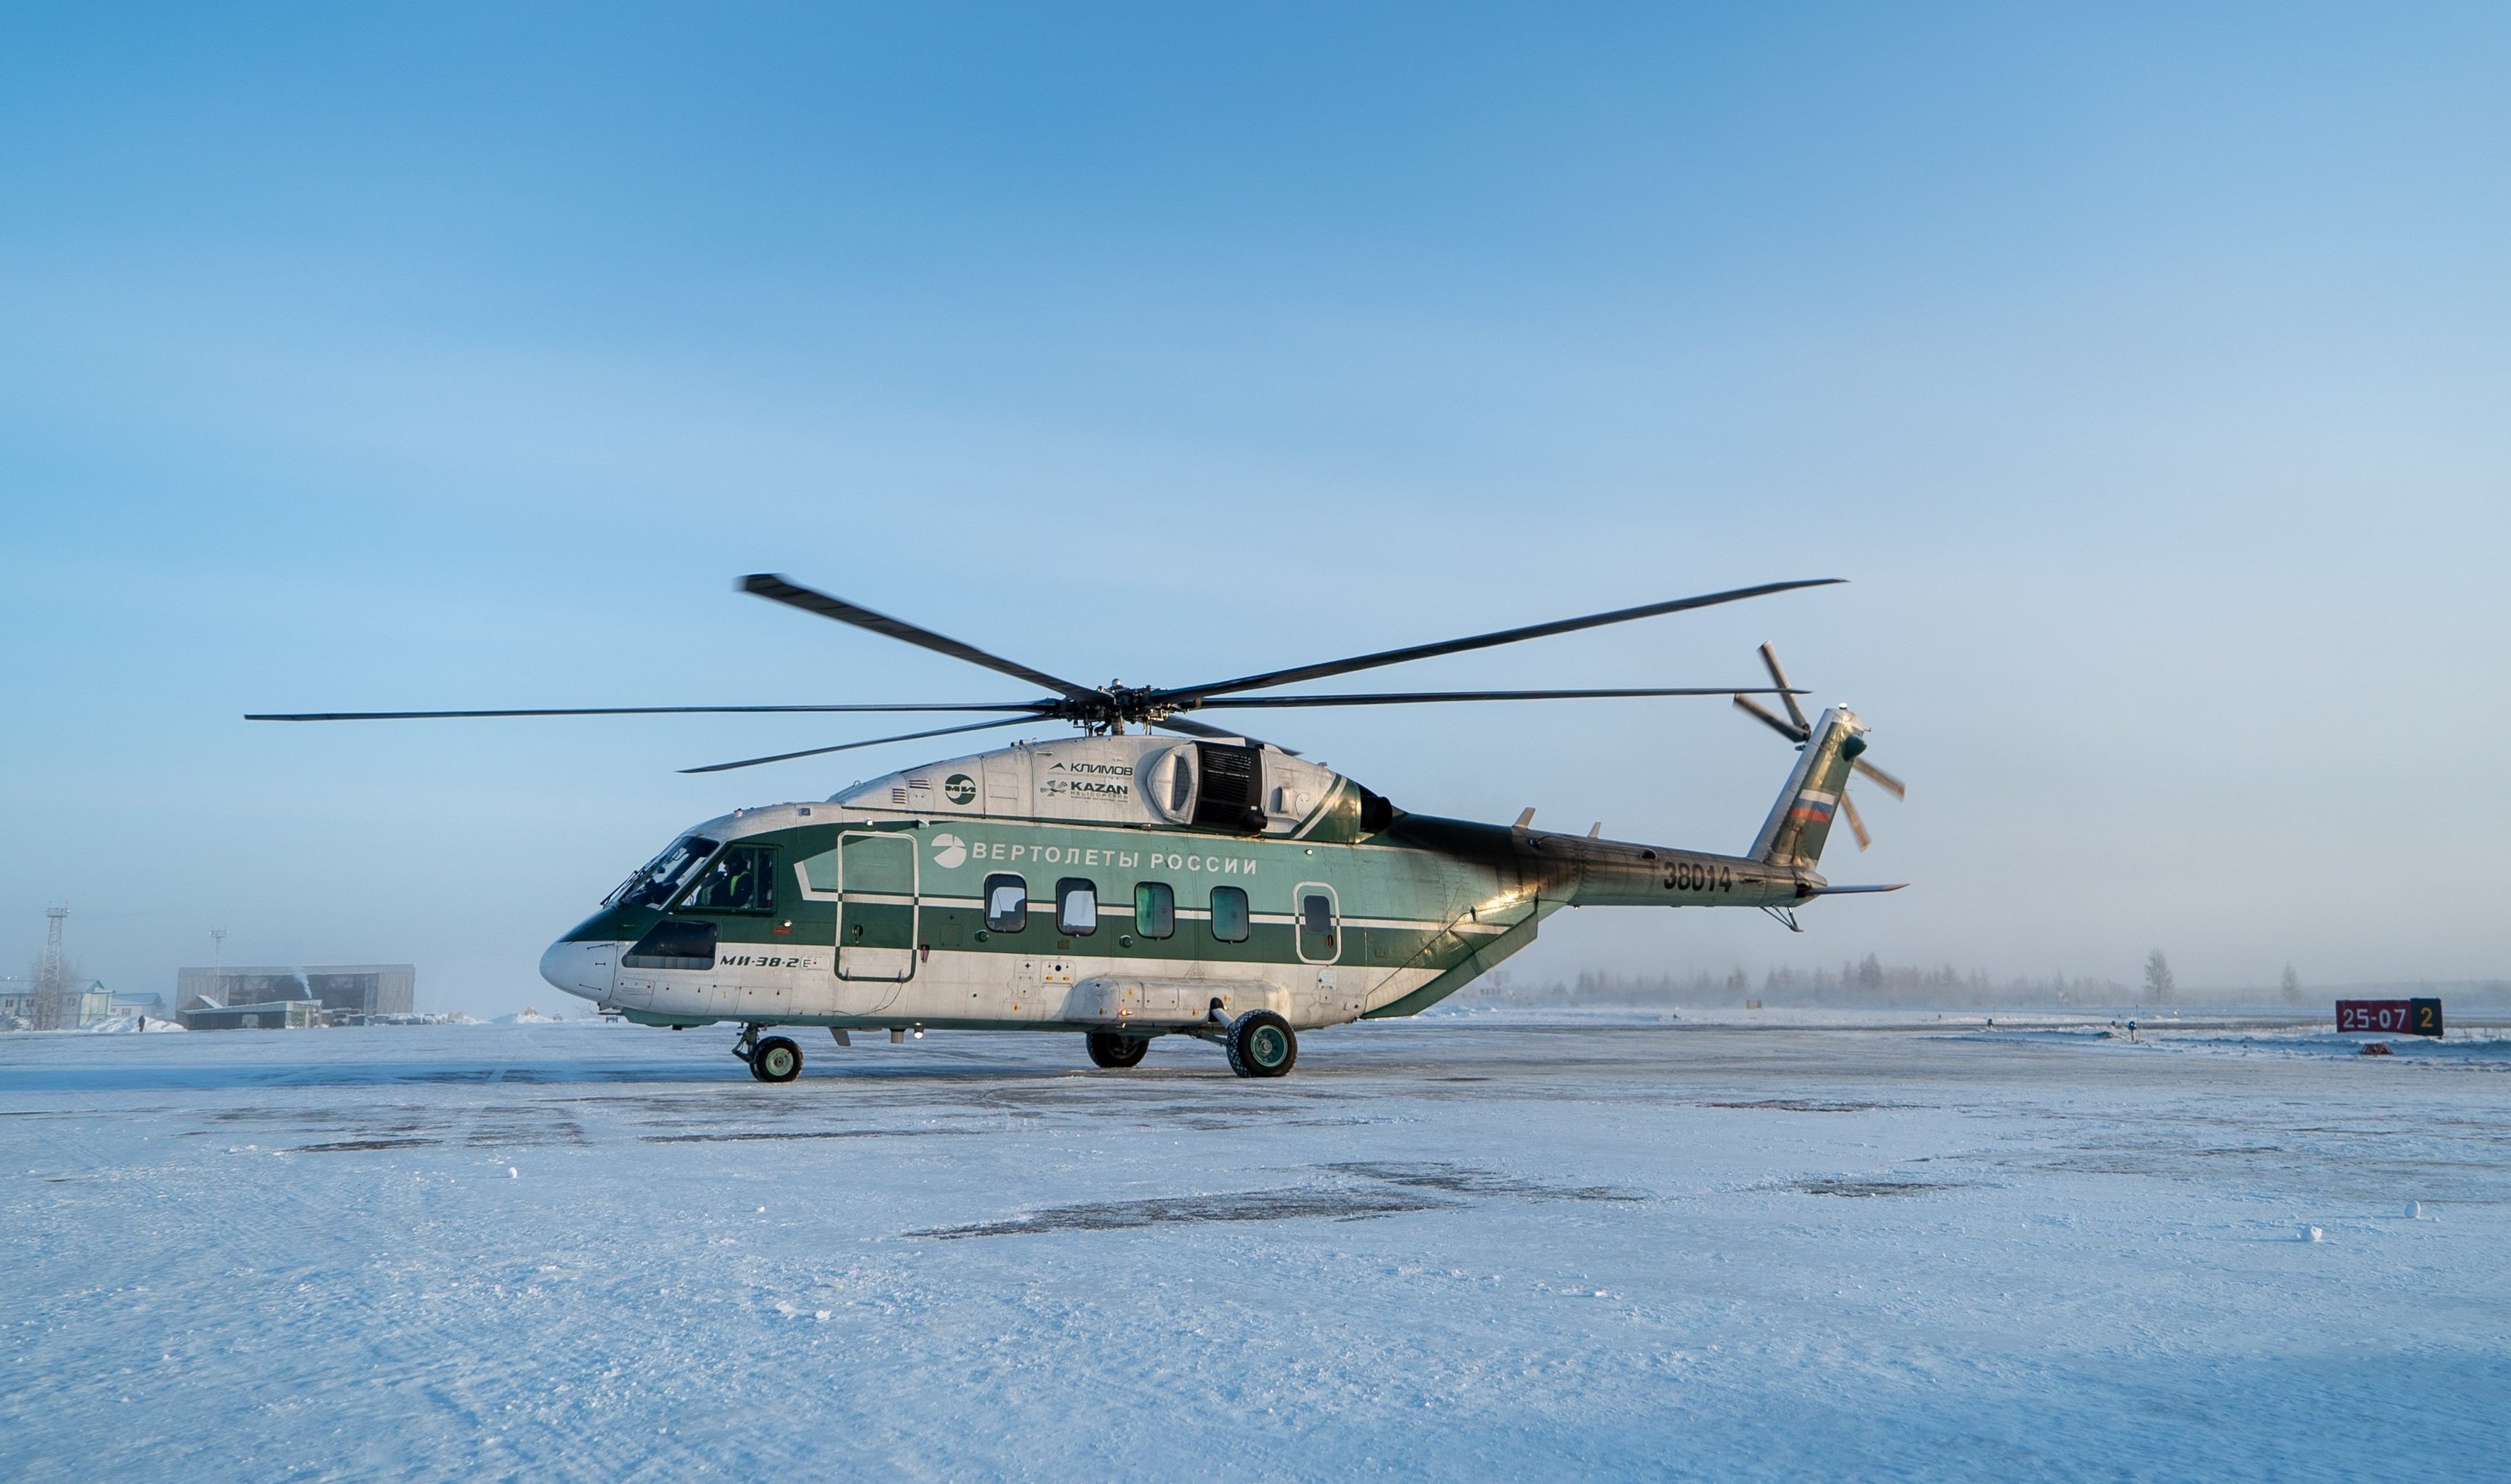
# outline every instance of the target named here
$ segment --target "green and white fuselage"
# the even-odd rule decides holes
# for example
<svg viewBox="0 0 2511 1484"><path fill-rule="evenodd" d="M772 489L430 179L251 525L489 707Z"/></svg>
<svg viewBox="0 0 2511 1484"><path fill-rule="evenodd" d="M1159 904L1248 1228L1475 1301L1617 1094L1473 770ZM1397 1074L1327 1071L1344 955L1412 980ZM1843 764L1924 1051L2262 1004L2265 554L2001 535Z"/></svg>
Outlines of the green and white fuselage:
<svg viewBox="0 0 2511 1484"><path fill-rule="evenodd" d="M1346 777L1269 746L1120 734L1025 743L892 773L827 801L743 809L692 829L544 956L541 972L556 987L651 1024L1080 1031L1140 1036L1211 1029L1262 1009L1300 1029L1420 1012L1527 945L1550 914L1569 906L1739 906L1782 911L1827 889L1814 868L1865 727L1836 708L1822 715L1755 846L1735 856L1407 814Z"/></svg>

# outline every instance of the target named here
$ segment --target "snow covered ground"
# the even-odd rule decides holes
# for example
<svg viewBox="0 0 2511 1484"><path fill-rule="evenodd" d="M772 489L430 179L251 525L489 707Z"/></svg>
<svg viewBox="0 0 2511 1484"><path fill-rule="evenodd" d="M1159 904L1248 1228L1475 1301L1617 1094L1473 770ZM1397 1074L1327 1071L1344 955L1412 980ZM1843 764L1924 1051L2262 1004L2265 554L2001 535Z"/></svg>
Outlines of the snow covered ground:
<svg viewBox="0 0 2511 1484"><path fill-rule="evenodd" d="M1163 1040L1136 1074L1087 1072L1076 1037L955 1035L841 1050L815 1036L798 1084L758 1086L724 1052L730 1034L577 1024L0 1039L1 1478L33 1480L1000 1478L2366 1478L2511 1476L2511 1041L2481 1033L2369 1059L2351 1038L2251 1023L2110 1037L2105 1019L1802 1015L1688 1019L1509 1010L1312 1034L1291 1079L1241 1082L1206 1044Z"/></svg>

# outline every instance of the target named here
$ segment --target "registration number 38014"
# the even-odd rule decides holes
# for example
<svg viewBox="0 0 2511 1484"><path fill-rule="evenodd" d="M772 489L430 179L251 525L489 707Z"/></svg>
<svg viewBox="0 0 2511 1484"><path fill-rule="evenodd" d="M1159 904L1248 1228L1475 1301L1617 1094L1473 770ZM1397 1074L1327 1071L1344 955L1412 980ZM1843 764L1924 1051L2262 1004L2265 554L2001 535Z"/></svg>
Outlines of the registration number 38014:
<svg viewBox="0 0 2511 1484"><path fill-rule="evenodd" d="M1666 868L1664 881L1665 888L1678 890L1729 891L1733 889L1732 869L1704 862L1676 862Z"/></svg>

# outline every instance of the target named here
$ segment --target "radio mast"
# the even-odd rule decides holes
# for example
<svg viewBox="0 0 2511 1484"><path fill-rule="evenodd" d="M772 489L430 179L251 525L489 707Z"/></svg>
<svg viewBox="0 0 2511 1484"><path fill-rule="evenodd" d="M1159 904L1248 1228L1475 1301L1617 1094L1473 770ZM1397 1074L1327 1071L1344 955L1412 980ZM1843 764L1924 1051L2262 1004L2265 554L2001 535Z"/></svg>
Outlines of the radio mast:
<svg viewBox="0 0 2511 1484"><path fill-rule="evenodd" d="M35 986L34 1024L37 1030L64 1030L64 1019L76 1021L75 1011L69 1011L65 1018L62 945L66 907L47 908L47 940Z"/></svg>

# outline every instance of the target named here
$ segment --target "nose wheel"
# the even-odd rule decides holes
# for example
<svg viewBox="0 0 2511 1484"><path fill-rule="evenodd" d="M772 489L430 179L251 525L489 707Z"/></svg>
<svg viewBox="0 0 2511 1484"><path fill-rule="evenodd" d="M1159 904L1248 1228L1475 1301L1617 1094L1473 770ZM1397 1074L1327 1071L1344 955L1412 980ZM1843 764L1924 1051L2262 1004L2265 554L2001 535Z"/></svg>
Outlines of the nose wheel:
<svg viewBox="0 0 2511 1484"><path fill-rule="evenodd" d="M763 1082L776 1083L791 1082L798 1076L804 1061L797 1042L782 1035L759 1037L757 1026L749 1026L733 1048L733 1054L747 1063L753 1077Z"/></svg>
<svg viewBox="0 0 2511 1484"><path fill-rule="evenodd" d="M802 1066L802 1054L798 1045L792 1039L780 1035L759 1040L749 1063L753 1074L759 1081L774 1083L790 1082L797 1077Z"/></svg>

